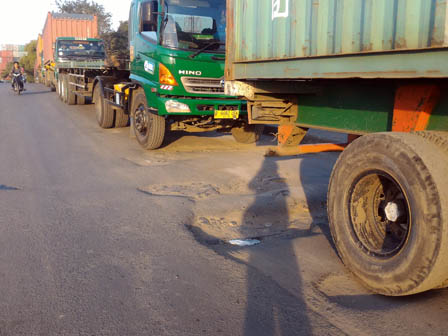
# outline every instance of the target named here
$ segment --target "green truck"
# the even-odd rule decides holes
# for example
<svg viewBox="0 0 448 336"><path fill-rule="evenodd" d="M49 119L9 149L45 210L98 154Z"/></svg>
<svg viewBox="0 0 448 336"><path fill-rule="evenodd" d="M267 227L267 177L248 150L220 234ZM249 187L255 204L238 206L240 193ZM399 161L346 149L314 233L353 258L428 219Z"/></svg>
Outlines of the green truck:
<svg viewBox="0 0 448 336"><path fill-rule="evenodd" d="M446 39L448 24L447 1L407 0L343 0L277 0L267 1L245 0L228 0L227 21L226 94L247 99L249 120L252 125L277 124L279 146L270 153L278 155L308 153L329 150L343 150L333 169L329 184L327 210L332 237L340 258L350 271L367 287L377 293L394 296L413 294L436 288L448 287L448 96L444 94L448 86L448 43ZM347 144L299 145L310 127L348 133Z"/></svg>
<svg viewBox="0 0 448 336"><path fill-rule="evenodd" d="M84 105L86 101L91 100L93 91L95 78L102 75L115 76L115 77L126 76L126 69L119 65L115 66L111 66L107 65L104 43L101 39L93 38L88 38L60 37L56 39L54 50L54 61L45 65L47 79L58 94L62 101L70 105Z"/></svg>
<svg viewBox="0 0 448 336"><path fill-rule="evenodd" d="M151 1L135 0L131 3L129 23L130 69L125 77L122 73L99 76L93 81L93 99L95 103L98 123L103 128L123 126L129 121L138 142L146 149L156 149L161 146L167 131L203 132L208 131L230 131L237 141L245 143L256 142L262 131L261 125L248 125L246 104L244 100L225 95L224 86L226 11L226 0L167 0Z"/></svg>

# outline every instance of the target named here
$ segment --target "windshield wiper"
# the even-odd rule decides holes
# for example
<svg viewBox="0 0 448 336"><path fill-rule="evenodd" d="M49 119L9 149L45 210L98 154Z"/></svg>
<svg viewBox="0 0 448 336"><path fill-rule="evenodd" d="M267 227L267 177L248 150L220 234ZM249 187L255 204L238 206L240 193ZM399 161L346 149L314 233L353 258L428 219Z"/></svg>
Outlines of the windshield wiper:
<svg viewBox="0 0 448 336"><path fill-rule="evenodd" d="M225 45L225 43L223 42L216 41L208 44L202 48L197 51L193 54L189 56L192 60L194 58L208 49L212 46L217 45Z"/></svg>

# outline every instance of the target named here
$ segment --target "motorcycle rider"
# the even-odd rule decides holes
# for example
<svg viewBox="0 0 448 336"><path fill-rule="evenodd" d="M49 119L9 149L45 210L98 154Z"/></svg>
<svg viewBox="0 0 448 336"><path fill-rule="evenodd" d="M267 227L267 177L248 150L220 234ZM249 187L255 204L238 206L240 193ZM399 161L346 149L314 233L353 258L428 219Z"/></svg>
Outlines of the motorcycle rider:
<svg viewBox="0 0 448 336"><path fill-rule="evenodd" d="M20 82L19 82L21 86L22 90L26 90L24 88L23 71L23 68L21 68L19 62L14 62L14 64L12 70L10 74L12 78L12 82L11 83L13 89L14 87L14 74L19 74L21 75Z"/></svg>

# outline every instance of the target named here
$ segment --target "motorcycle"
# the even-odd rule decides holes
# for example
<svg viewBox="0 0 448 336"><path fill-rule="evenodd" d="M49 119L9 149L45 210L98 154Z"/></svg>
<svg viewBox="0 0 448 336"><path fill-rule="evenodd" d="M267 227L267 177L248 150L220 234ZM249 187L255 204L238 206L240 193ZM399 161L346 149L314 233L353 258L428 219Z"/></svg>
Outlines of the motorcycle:
<svg viewBox="0 0 448 336"><path fill-rule="evenodd" d="M14 73L13 76L13 88L15 92L19 95L21 94L24 89L23 77L22 74L18 74Z"/></svg>

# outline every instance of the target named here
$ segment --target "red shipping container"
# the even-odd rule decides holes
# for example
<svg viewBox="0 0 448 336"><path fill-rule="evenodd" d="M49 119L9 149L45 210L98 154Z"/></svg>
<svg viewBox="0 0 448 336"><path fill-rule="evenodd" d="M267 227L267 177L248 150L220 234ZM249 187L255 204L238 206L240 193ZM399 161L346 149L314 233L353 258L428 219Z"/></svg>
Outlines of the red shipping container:
<svg viewBox="0 0 448 336"><path fill-rule="evenodd" d="M12 58L13 56L13 51L7 50L0 50L0 57L5 58Z"/></svg>
<svg viewBox="0 0 448 336"><path fill-rule="evenodd" d="M58 37L91 38L98 38L98 21L97 16L81 14L50 13L49 11L47 18L42 34L44 64L49 61L54 61L54 54L53 45Z"/></svg>

